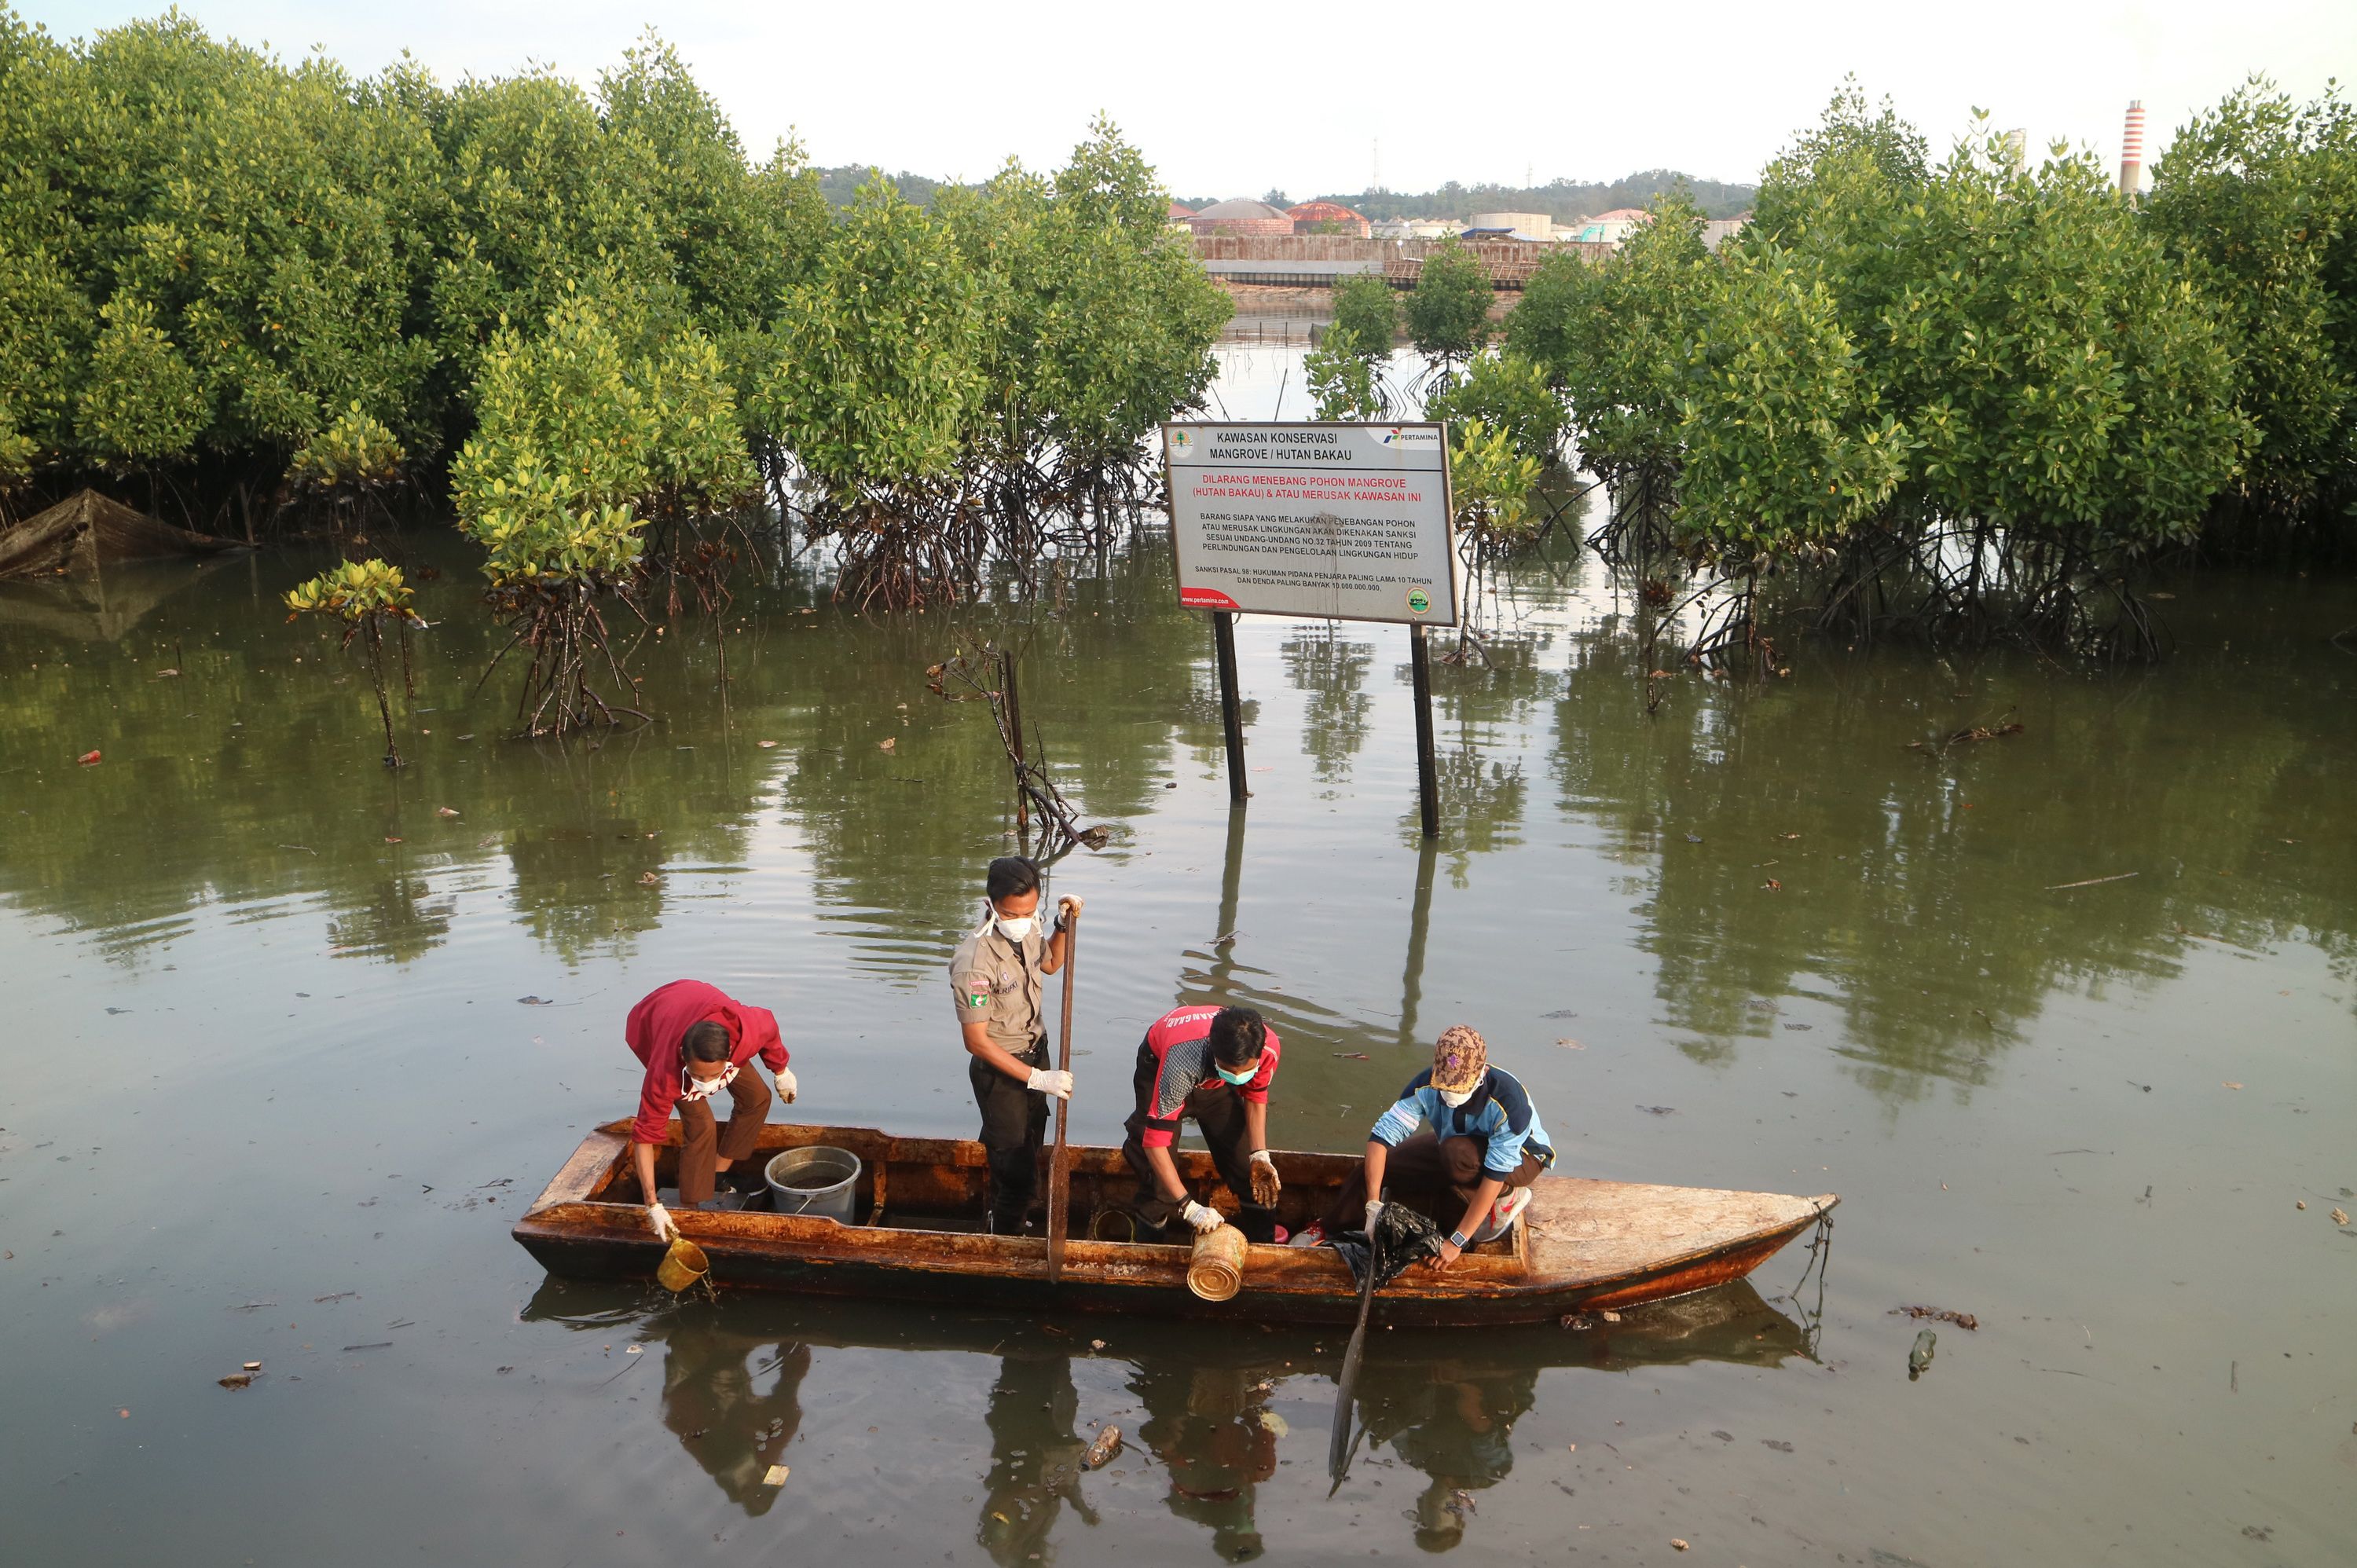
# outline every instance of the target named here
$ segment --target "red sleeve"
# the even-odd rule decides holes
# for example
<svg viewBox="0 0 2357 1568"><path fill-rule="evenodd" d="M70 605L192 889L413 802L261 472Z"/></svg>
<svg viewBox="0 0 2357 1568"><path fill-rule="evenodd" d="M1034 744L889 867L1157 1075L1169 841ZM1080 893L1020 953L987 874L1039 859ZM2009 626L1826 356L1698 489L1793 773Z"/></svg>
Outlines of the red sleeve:
<svg viewBox="0 0 2357 1568"><path fill-rule="evenodd" d="M1278 1035L1272 1029L1265 1032L1264 1050L1260 1069L1252 1081L1238 1090L1239 1097L1245 1101L1264 1105L1267 1103L1269 1091L1279 1060L1281 1048Z"/></svg>
<svg viewBox="0 0 2357 1568"><path fill-rule="evenodd" d="M746 1036L753 1042L754 1048L773 1074L788 1066L790 1058L773 1013L769 1009L748 1006L740 1006Z"/></svg>
<svg viewBox="0 0 2357 1568"><path fill-rule="evenodd" d="M666 1064L660 1056L649 1065L642 1082L639 1112L630 1132L633 1142L659 1144L666 1142L668 1124L678 1096L676 1064Z"/></svg>

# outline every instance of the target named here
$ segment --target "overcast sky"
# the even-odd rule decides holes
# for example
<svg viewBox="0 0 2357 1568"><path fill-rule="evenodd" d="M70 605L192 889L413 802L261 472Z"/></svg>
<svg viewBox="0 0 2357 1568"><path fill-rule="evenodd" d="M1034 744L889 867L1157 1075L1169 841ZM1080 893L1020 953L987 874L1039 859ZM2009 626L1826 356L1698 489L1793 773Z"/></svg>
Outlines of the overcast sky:
<svg viewBox="0 0 2357 1568"><path fill-rule="evenodd" d="M2357 70L2357 0L1992 0L1913 10L1881 0L1774 5L1751 1L1597 7L1572 4L1400 5L1367 0L1351 10L1245 5L771 4L700 0L412 0L400 5L188 0L184 8L210 30L294 56L319 46L358 71L373 72L407 49L446 81L543 62L588 83L651 21L675 45L756 153L792 130L818 164L864 163L944 177L978 177L1010 154L1039 168L1057 165L1098 110L1109 112L1178 195L1310 194L1367 187L1379 152L1381 182L1397 190L1425 190L1448 180L1602 179L1660 166L1710 178L1749 181L1795 127L1813 120L1846 71L1896 104L1943 149L1984 106L1998 127L2026 127L2033 151L2058 137L2116 161L2126 103L2144 100L2156 156L2174 127L2258 70L2303 98ZM14 0L21 13L67 38L159 11L159 5Z"/></svg>

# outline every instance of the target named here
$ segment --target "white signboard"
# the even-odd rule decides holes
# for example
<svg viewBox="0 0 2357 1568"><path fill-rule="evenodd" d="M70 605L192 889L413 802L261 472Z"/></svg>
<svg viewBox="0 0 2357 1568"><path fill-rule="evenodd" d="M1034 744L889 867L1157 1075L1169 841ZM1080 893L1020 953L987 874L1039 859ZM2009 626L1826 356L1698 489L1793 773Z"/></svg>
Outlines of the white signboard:
<svg viewBox="0 0 2357 1568"><path fill-rule="evenodd" d="M1446 440L1441 424L1188 424L1163 425L1180 602L1185 607L1277 615L1454 626L1459 617Z"/></svg>

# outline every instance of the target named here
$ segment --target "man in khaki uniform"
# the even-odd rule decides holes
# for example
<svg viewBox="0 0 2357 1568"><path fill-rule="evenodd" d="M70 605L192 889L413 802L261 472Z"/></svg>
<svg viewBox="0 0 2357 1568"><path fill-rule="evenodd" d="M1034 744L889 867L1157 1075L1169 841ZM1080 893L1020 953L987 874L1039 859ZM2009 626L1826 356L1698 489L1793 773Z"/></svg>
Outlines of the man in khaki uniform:
<svg viewBox="0 0 2357 1568"><path fill-rule="evenodd" d="M985 922L958 946L950 965L956 1013L970 1061L969 1076L982 1117L981 1141L986 1151L991 1179L990 1229L997 1234L1021 1234L1037 1187L1039 1155L1046 1128L1049 1095L1068 1100L1073 1083L1071 1072L1049 1069L1041 1000L1043 977L1060 972L1067 953L1066 920L1082 906L1080 897L1065 897L1052 936L1039 930L1040 878L1038 865L1027 858L1008 855L990 862L986 882L988 911Z"/></svg>

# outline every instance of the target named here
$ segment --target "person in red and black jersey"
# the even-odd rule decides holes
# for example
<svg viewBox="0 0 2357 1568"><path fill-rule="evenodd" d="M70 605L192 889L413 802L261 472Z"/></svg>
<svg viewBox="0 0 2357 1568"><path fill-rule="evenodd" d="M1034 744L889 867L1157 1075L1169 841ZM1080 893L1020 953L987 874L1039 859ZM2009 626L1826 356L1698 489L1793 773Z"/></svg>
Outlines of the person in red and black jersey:
<svg viewBox="0 0 2357 1568"><path fill-rule="evenodd" d="M1158 1229L1179 1218L1200 1233L1221 1225L1222 1216L1189 1197L1169 1153L1180 1125L1189 1116L1197 1121L1222 1180L1244 1203L1233 1222L1254 1242L1275 1240L1273 1208L1280 1186L1266 1147L1267 1094L1280 1058L1280 1039L1257 1013L1248 1008L1203 1006L1175 1008L1149 1028L1138 1050L1135 1078L1135 1108L1126 1121L1123 1154L1140 1183L1133 1207L1141 1221Z"/></svg>

